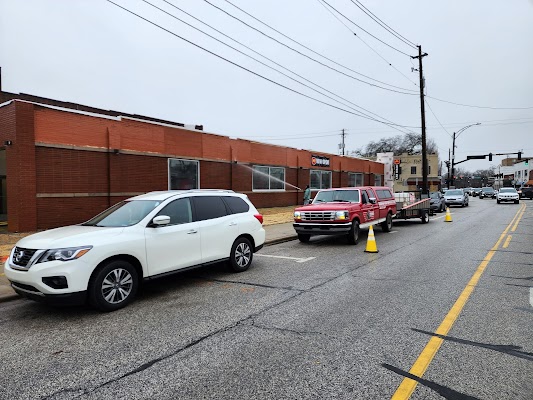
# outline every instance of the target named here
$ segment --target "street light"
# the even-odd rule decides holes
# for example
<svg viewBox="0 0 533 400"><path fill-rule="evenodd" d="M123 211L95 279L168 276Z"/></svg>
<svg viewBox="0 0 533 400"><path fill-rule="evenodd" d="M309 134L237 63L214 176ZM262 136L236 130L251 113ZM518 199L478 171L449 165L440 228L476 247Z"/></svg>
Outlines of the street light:
<svg viewBox="0 0 533 400"><path fill-rule="evenodd" d="M455 141L458 136L467 129L473 126L481 125L482 124L478 122L478 123L468 125L453 133L452 157L451 164L451 179L450 176L448 180L449 182L449 187L454 185L454 174L455 154Z"/></svg>

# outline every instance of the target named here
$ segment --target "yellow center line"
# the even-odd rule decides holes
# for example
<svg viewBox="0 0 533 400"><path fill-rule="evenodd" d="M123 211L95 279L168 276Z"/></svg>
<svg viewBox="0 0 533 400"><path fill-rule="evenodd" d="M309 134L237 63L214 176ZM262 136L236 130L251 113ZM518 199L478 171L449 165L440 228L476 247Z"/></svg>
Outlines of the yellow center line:
<svg viewBox="0 0 533 400"><path fill-rule="evenodd" d="M502 247L505 248L507 248L508 247L510 242L512 238L512 235L509 235L506 240Z"/></svg>
<svg viewBox="0 0 533 400"><path fill-rule="evenodd" d="M487 254L478 267L461 294L435 332L436 335L445 336L449 332L465 305L487 266L498 248L510 229L514 222L517 227L526 207L523 203L521 207L517 212L496 243ZM433 336L428 342L411 368L409 373L418 377L422 377L445 339L440 338L442 337ZM418 382L410 378L404 378L396 391L392 396L392 400L409 399L417 386Z"/></svg>
<svg viewBox="0 0 533 400"><path fill-rule="evenodd" d="M522 217L525 212L526 207L525 206L524 204L522 208L521 207L521 212L520 216L517 220L511 231L511 232L515 232L516 229L519 221ZM519 211L520 213L520 210Z"/></svg>

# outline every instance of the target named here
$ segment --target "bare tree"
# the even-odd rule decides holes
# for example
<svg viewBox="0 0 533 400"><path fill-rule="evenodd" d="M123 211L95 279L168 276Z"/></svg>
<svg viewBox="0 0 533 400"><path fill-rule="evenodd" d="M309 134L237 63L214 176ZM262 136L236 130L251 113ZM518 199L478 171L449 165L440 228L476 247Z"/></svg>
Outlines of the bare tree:
<svg viewBox="0 0 533 400"><path fill-rule="evenodd" d="M422 150L422 145L421 134L412 133L408 133L404 135L399 135L389 138L383 138L375 142L373 140L365 146L354 151L351 153L360 157L375 157L377 153L388 152L392 152L397 155L404 153L413 154L421 154ZM438 149L436 144L433 139L426 140L426 147L427 153L437 153Z"/></svg>

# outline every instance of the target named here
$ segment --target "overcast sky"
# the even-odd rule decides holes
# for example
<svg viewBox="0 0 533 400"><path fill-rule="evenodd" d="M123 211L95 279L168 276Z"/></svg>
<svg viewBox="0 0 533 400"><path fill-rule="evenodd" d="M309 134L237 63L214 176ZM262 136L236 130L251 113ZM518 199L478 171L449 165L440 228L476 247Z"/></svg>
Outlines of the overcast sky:
<svg viewBox="0 0 533 400"><path fill-rule="evenodd" d="M428 55L423 60L427 99L426 114L427 136L437 143L441 160L447 160L453 132L473 123L482 123L463 131L457 138L456 161L464 160L469 155L523 151L533 157L533 0L373 0L326 0L338 13L320 0L208 0L152 0L148 0L154 5L272 67L326 94L329 98L226 46L140 0L112 0L193 44L189 43L103 0L0 0L0 61L3 91L30 94L191 124L202 124L207 132L293 147L338 154L342 128L346 130L346 152L362 147L370 142L412 131L421 132L420 99L418 93L418 61L409 58L419 51L410 44L420 45ZM461 166L469 171L498 165L502 157L494 157L491 163L487 160L465 162ZM361 4L405 39L400 40L379 25L360 9ZM295 50L290 49L234 19L232 15ZM259 20L296 41L292 41L262 24ZM480 107L465 107L443 102L436 99ZM390 126L367 118L409 127ZM230 37L222 36L205 23ZM302 95L330 104L320 103Z"/></svg>

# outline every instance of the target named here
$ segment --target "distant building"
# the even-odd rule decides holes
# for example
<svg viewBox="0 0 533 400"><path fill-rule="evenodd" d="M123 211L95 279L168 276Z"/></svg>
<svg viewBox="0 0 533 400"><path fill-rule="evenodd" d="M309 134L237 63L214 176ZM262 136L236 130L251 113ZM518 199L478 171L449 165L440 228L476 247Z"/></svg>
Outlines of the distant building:
<svg viewBox="0 0 533 400"><path fill-rule="evenodd" d="M385 164L384 173L387 177L387 172L390 168L393 185L393 191L398 192L410 190L418 190L422 188L423 177L422 164L422 157L420 154L414 155L405 153L400 155L396 155L391 159L392 164L387 164L388 160L388 155L393 153L377 153L377 161L381 160ZM438 175L439 169L439 162L437 154L427 154L428 168L428 187L429 191L438 191L441 183L441 179Z"/></svg>

